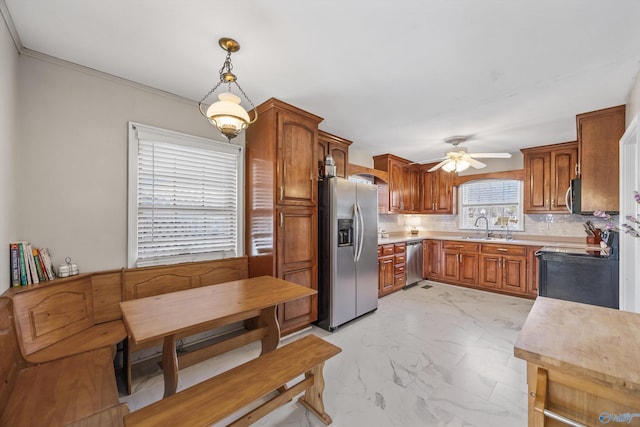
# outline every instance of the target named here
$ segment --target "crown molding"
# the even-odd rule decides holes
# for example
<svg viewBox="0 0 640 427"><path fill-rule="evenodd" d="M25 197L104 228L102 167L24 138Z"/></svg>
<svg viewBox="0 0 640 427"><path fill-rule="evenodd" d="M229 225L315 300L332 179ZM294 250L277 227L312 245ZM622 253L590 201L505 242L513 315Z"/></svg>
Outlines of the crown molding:
<svg viewBox="0 0 640 427"><path fill-rule="evenodd" d="M23 46L18 33L13 22L13 20L4 0L0 0L0 14L5 22L7 28L13 40L15 46L18 53L22 53L24 46Z"/></svg>
<svg viewBox="0 0 640 427"><path fill-rule="evenodd" d="M65 68L78 72L106 80L118 84L124 85L149 93L169 98L175 101L182 102L191 105L197 106L197 101L156 88L133 81L91 68L55 57L23 47L21 53L22 55L53 64Z"/></svg>

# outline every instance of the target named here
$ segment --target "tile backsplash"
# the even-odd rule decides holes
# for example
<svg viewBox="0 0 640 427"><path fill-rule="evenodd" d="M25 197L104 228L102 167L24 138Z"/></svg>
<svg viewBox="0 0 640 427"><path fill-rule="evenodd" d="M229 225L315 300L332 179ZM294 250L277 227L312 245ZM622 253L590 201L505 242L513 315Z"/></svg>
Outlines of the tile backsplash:
<svg viewBox="0 0 640 427"><path fill-rule="evenodd" d="M538 235L568 237L585 237L585 232L582 224L588 220L592 221L598 229L605 226L606 221L590 216L563 214L531 214L524 217L524 232L513 232L515 236L519 233L527 235ZM423 231L431 231L454 232L458 231L459 220L457 215L421 215L399 214L378 214L378 228L391 232L406 232L413 228ZM617 218L613 217L614 223L617 222ZM467 234L470 230L464 230ZM483 231L480 227L478 231Z"/></svg>

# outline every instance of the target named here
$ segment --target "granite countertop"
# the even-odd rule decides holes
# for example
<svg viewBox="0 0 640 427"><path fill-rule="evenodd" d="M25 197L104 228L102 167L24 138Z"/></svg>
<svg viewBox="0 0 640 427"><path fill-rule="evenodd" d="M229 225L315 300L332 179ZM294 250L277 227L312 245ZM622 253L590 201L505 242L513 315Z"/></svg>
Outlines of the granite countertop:
<svg viewBox="0 0 640 427"><path fill-rule="evenodd" d="M443 240L458 240L462 242L469 241L483 243L493 243L519 245L542 246L551 246L582 247L586 246L585 238L579 237L544 236L536 235L522 235L514 233L514 240L507 240L504 238L493 238L488 240L484 237L484 233L480 234L476 233L462 232L426 232L422 231L417 235L412 235L404 232L398 233L389 233L389 237L382 238L378 237L378 244L380 245L405 242L428 239Z"/></svg>
<svg viewBox="0 0 640 427"><path fill-rule="evenodd" d="M637 358L640 353L640 314L545 297L537 297L514 346L514 355L531 363L547 368L554 368L573 375L606 382L622 389L640 391L640 365Z"/></svg>

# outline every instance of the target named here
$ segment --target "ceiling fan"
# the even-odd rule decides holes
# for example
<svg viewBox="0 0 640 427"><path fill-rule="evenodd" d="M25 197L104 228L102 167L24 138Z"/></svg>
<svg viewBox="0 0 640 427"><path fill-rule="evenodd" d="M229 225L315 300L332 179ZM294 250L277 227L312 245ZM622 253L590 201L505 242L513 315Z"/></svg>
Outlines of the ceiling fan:
<svg viewBox="0 0 640 427"><path fill-rule="evenodd" d="M436 160L443 160L427 171L432 172L441 168L448 172L460 172L467 169L470 166L478 169L486 167L486 164L474 159L479 158L511 158L511 153L468 153L466 148L458 147L460 143L464 142L469 138L466 136L453 136L445 139L445 142L453 145L453 150L446 152L444 157Z"/></svg>

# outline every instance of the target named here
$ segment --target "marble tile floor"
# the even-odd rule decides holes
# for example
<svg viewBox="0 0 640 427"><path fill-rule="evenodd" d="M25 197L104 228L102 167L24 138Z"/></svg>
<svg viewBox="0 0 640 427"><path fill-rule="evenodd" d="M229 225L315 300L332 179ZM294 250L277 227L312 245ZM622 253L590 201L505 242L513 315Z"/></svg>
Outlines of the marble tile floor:
<svg viewBox="0 0 640 427"><path fill-rule="evenodd" d="M534 301L431 282L424 281L415 286L380 299L377 311L341 327L333 333L314 327L290 338L285 338L282 343L313 333L341 347L343 352L325 363L324 373L326 385L324 395L325 408L332 418L334 427L379 426L417 427L442 426L512 427L527 425L526 362L513 357L513 345ZM178 391L259 355L259 344L255 343L180 371ZM153 368L147 375L134 379L132 396L121 396L121 402L126 402L132 411L160 399L163 392L162 373ZM257 422L255 426L324 426L321 422L294 400ZM433 287L424 290L426 283Z"/></svg>

